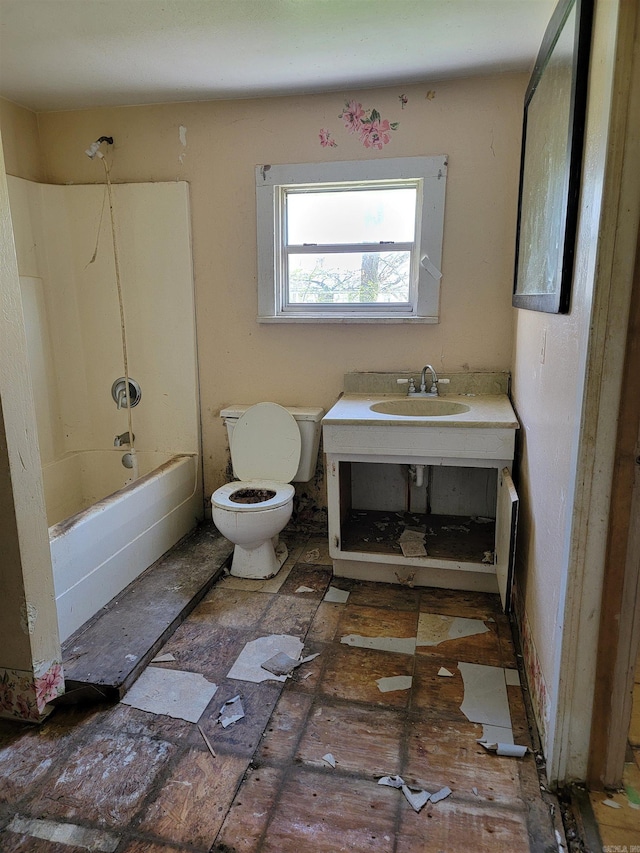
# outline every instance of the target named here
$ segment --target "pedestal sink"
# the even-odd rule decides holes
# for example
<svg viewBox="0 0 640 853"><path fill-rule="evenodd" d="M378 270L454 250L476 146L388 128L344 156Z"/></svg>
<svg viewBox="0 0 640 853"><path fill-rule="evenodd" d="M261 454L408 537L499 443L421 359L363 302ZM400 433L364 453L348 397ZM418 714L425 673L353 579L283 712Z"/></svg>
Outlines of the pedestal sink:
<svg viewBox="0 0 640 853"><path fill-rule="evenodd" d="M381 414L412 417L438 417L449 416L470 411L470 406L463 403L448 400L437 397L420 397L414 398L408 397L403 399L386 400L373 404L369 407L371 411Z"/></svg>

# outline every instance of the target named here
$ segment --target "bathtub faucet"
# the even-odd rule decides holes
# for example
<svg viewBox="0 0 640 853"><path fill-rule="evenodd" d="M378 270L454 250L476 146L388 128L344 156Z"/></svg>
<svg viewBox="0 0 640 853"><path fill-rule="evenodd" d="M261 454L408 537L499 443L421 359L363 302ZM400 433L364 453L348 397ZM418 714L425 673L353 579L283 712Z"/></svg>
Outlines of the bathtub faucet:
<svg viewBox="0 0 640 853"><path fill-rule="evenodd" d="M114 439L114 447L119 447L123 445L131 445L133 440L135 442L135 435L130 436L130 434L128 431L118 435Z"/></svg>

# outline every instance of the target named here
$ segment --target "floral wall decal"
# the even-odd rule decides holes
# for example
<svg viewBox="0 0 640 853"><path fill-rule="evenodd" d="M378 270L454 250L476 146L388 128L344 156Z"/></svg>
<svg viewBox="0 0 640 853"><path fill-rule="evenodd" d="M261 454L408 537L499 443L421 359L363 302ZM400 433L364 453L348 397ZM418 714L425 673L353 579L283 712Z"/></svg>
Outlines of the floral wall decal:
<svg viewBox="0 0 640 853"><path fill-rule="evenodd" d="M345 107L340 115L348 132L358 134L359 139L365 148L381 149L390 142L392 132L398 128L399 122L390 123L387 119L383 119L376 109L365 111L359 102L353 100L345 103Z"/></svg>
<svg viewBox="0 0 640 853"><path fill-rule="evenodd" d="M333 139L328 129L322 128L319 133L320 143L322 147L337 147L337 142Z"/></svg>
<svg viewBox="0 0 640 853"><path fill-rule="evenodd" d="M338 117L342 119L345 129L352 134L357 134L359 140L364 147L380 150L390 142L393 131L398 130L399 122L390 122L386 119L382 119L380 113L375 109L365 110L360 102L352 100L346 102L343 110ZM318 134L321 146L335 148L337 144L330 131L326 128L321 128ZM402 108L409 100L404 94L400 96Z"/></svg>
<svg viewBox="0 0 640 853"><path fill-rule="evenodd" d="M408 102L408 97L404 94L402 94L398 96L401 104L401 108L404 109L404 107Z"/></svg>

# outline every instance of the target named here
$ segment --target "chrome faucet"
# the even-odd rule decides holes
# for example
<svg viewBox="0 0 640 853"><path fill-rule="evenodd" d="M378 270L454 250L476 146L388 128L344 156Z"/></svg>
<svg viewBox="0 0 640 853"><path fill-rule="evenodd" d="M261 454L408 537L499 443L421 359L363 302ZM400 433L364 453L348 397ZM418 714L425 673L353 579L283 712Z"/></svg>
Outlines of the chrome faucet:
<svg viewBox="0 0 640 853"><path fill-rule="evenodd" d="M135 435L130 436L130 434L128 431L118 435L114 439L114 447L119 447L123 445L128 445L130 446L135 439Z"/></svg>
<svg viewBox="0 0 640 853"><path fill-rule="evenodd" d="M438 378L435 369L429 364L422 369L421 375L420 394L431 396L438 396ZM429 391L426 390L426 372L430 370L432 377L432 382Z"/></svg>

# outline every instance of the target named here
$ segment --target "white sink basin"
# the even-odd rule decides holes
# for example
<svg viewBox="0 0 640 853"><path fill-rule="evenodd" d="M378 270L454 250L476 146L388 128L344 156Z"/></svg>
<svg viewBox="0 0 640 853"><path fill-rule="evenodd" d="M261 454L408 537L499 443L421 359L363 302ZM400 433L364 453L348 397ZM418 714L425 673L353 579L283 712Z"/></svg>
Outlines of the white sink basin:
<svg viewBox="0 0 640 853"><path fill-rule="evenodd" d="M369 407L372 412L390 415L412 417L441 417L454 415L470 411L470 406L463 403L437 398L428 398L422 397L412 398L399 399L377 402Z"/></svg>

